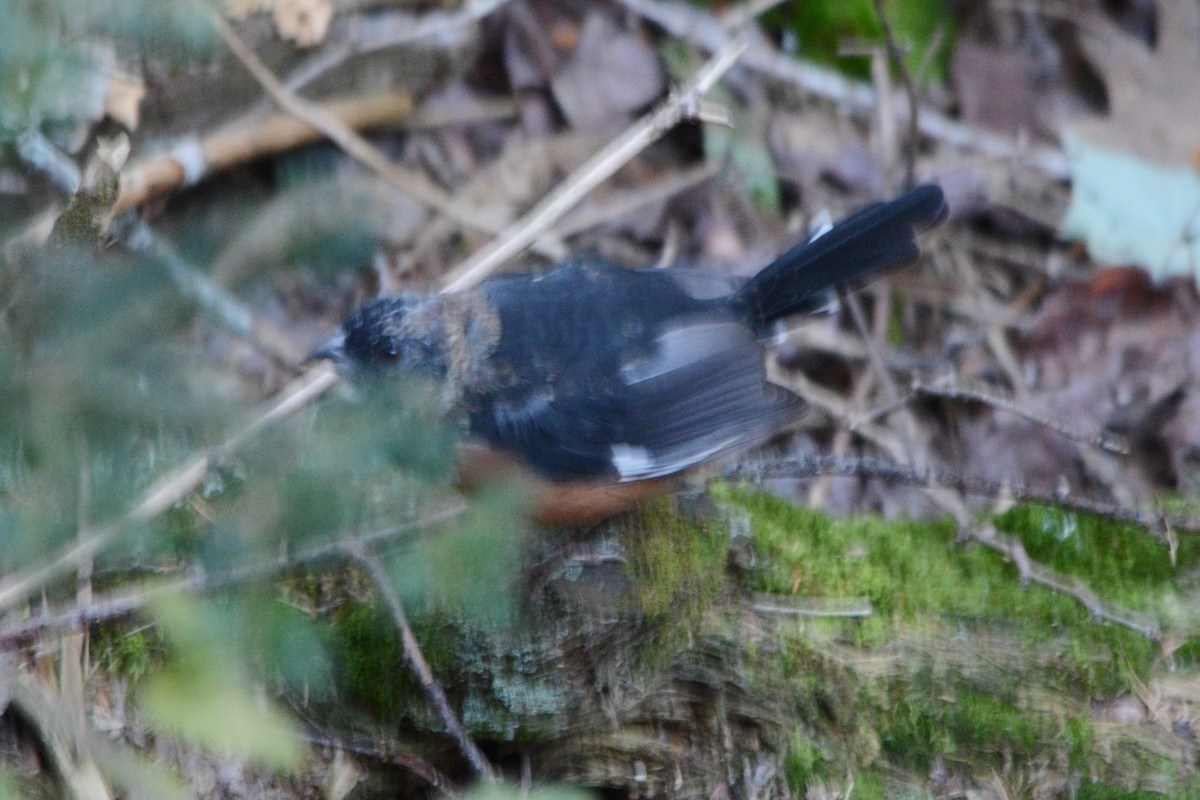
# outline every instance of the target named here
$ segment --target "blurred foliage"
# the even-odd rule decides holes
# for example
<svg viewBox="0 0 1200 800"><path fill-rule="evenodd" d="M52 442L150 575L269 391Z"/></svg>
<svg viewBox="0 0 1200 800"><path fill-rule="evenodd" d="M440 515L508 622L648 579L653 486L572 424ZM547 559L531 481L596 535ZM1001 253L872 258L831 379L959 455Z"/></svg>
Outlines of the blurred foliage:
<svg viewBox="0 0 1200 800"><path fill-rule="evenodd" d="M216 36L207 15L216 5L216 0L89 0L83 3L72 0L0 0L0 103L0 142L26 130L42 129L53 135L54 127L83 119L96 119L102 110L109 74L130 47L142 57L163 57L175 60L208 52Z"/></svg>
<svg viewBox="0 0 1200 800"><path fill-rule="evenodd" d="M799 57L834 66L852 76L868 79L870 67L867 58L839 55L844 44L882 43L882 32L872 0L845 0L841 2L799 2L787 3L764 16L765 24L788 37L794 37ZM945 78L954 30L954 23L944 0L885 0L883 6L899 44L906 52L907 67L915 77L924 62L930 66L925 79ZM929 55L927 50L937 42L938 35L941 39L938 52Z"/></svg>
<svg viewBox="0 0 1200 800"><path fill-rule="evenodd" d="M6 334L0 341L0 492L6 499L0 525L0 569L9 570L73 537L81 517L95 523L120 513L165 464L178 463L196 446L210 443L231 420L231 398L218 391L211 366L179 337L195 313L155 269L116 257L102 259L81 251L47 253L14 271L17 276L0 300Z"/></svg>
<svg viewBox="0 0 1200 800"><path fill-rule="evenodd" d="M465 517L439 535L418 537L391 560L391 574L402 597L415 603L415 608L436 609L466 618L476 625L503 624L513 620L516 586L511 585L522 569L521 534L526 530L518 513L522 499L515 489L499 488L474 499Z"/></svg>
<svg viewBox="0 0 1200 800"><path fill-rule="evenodd" d="M211 750L233 753L257 764L282 769L297 767L304 752L296 732L280 711L274 709L264 699L256 697L248 676L239 665L215 611L193 600L175 599L156 602L154 613L170 647L165 667L149 678L139 694L142 706L155 724Z"/></svg>

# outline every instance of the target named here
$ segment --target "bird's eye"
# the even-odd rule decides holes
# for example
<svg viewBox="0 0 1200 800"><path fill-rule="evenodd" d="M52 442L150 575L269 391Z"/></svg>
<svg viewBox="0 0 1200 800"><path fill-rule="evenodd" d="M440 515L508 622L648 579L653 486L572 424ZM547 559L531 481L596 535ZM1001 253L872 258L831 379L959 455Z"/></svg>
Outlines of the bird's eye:
<svg viewBox="0 0 1200 800"><path fill-rule="evenodd" d="M400 355L400 351L394 343L390 342L386 342L379 345L376 355L379 360L385 362L394 362L398 360Z"/></svg>

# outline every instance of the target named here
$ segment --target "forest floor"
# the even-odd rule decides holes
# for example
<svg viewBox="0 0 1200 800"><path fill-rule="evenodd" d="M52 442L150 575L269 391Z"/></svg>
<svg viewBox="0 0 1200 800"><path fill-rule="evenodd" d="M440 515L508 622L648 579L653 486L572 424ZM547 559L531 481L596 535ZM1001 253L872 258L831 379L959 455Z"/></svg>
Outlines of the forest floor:
<svg viewBox="0 0 1200 800"><path fill-rule="evenodd" d="M840 4L651 2L260 0L207 8L126 0L103 12L16 2L0 91L0 569L0 797L376 798L390 796L812 798L1200 798L1200 355L1198 90L1200 10L1192 0L1023 6L994 0L958 8L928 0ZM545 530L525 520L520 485L464 494L453 487L454 439L425 386L379 401L301 360L356 306L380 293L466 288L493 274L590 259L745 277L826 223L926 181L942 185L951 215L922 239L922 260L843 297L835 313L789 322L767 369L809 407L796 431L691 478L681 491L587 530Z"/></svg>

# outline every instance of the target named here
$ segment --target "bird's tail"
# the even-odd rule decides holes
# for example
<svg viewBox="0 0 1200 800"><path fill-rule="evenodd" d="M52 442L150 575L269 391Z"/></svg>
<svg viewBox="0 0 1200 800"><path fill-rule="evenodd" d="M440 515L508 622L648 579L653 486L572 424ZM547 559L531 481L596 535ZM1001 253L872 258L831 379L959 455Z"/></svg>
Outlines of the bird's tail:
<svg viewBox="0 0 1200 800"><path fill-rule="evenodd" d="M839 286L864 278L872 273L915 263L920 253L914 236L936 225L946 216L947 210L942 191L937 185L923 185L894 200L870 205L835 225L823 235L793 247L759 272L737 293L736 301L743 306L755 327L761 330L774 320L789 314L815 311L829 302L829 292Z"/></svg>

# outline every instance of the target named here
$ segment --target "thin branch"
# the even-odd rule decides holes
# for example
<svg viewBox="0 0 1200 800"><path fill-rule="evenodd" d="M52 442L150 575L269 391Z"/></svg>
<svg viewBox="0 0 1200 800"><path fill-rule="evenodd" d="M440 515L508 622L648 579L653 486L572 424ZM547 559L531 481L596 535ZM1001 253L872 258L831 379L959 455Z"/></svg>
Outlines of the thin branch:
<svg viewBox="0 0 1200 800"><path fill-rule="evenodd" d="M1060 573L1034 560L1029 556L1020 539L1000 532L989 521L978 526L968 525L959 528L967 538L1004 555L1017 569L1022 584L1034 583L1074 599L1086 608L1096 622L1107 621L1129 629L1152 641L1159 641L1162 637L1161 625L1154 616L1138 612L1106 601L1078 580Z"/></svg>
<svg viewBox="0 0 1200 800"><path fill-rule="evenodd" d="M499 234L505 225L500 221L481 215L478 210L463 203L438 187L423 174L406 169L394 163L380 150L317 105L297 95L282 84L224 19L214 13L210 19L222 39L247 70L263 87L283 110L316 128L348 154L420 203L441 213L470 228L494 234ZM552 243L538 244L539 251L554 256L562 251Z"/></svg>
<svg viewBox="0 0 1200 800"><path fill-rule="evenodd" d="M327 366L321 365L313 368L287 386L271 404L248 424L217 447L201 452L149 488L137 503L118 519L100 528L81 531L76 541L42 564L8 576L0 582L0 610L7 609L43 588L47 583L78 568L141 524L151 520L170 508L199 486L215 463L235 450L250 437L265 428L290 416L338 383L337 374Z"/></svg>
<svg viewBox="0 0 1200 800"><path fill-rule="evenodd" d="M809 94L826 99L854 112L868 113L877 107L878 99L871 86L848 78L832 69L794 59L780 53L764 38L759 37L741 60L744 66L787 84L793 84ZM1031 147L1014 138L958 122L933 109L917 107L917 127L923 135L947 145L997 159L1019 159L1055 179L1064 179L1069 175L1066 156L1061 150L1044 147ZM710 14L686 3L667 0L618 0L626 7L658 25L671 34L710 52L718 51L728 43L730 35L724 26Z"/></svg>
<svg viewBox="0 0 1200 800"><path fill-rule="evenodd" d="M157 236L139 215L128 215L118 220L114 228L118 241L131 252L140 253L157 261L164 266L169 276L183 295L194 301L207 313L236 335L246 340L259 350L292 369L307 353L280 329L260 319L235 296L211 280L209 276L186 261L174 248Z"/></svg>
<svg viewBox="0 0 1200 800"><path fill-rule="evenodd" d="M0 644L28 638L46 631L90 625L125 617L139 612L159 598L185 592L212 593L275 576L305 564L346 557L344 542L347 536L334 536L331 542L311 548L297 555L258 560L241 567L213 575L200 571L188 577L130 591L114 592L98 600L55 612L48 611L0 630ZM367 545L390 541L446 522L462 514L466 506L460 503L432 513L411 522L378 530L356 537L358 542Z"/></svg>
<svg viewBox="0 0 1200 800"><path fill-rule="evenodd" d="M380 560L358 542L344 544L348 555L358 561L368 573L376 589L388 608L401 639L405 656L446 728L477 775L486 780L493 779L495 774L486 757L480 750L451 707L445 693L426 661L409 623L402 602Z"/></svg>
<svg viewBox="0 0 1200 800"><path fill-rule="evenodd" d="M769 464L737 467L726 472L726 478L743 478L755 482L774 477L803 478L827 475L842 477L870 477L917 486L935 484L967 494L992 499L1010 499L1015 502L1044 504L1069 511L1091 515L1144 529L1168 546L1171 542L1166 532L1194 534L1200 533L1200 519L1181 515L1171 515L1158 510L1139 509L1077 496L1054 489L1041 489L1018 482L998 481L956 474L933 468L921 472L907 465L875 459L852 459L829 456L814 456L773 462Z"/></svg>
<svg viewBox="0 0 1200 800"><path fill-rule="evenodd" d="M463 290L477 284L504 262L527 247L585 195L609 177L646 147L680 122L697 114L701 97L732 67L746 47L745 39L735 38L725 43L682 90L675 92L657 109L638 121L582 165L558 187L515 223L501 236L471 256L446 276L443 291L450 292Z"/></svg>
<svg viewBox="0 0 1200 800"><path fill-rule="evenodd" d="M1069 440L1088 445L1113 454L1129 455L1129 444L1123 438L1104 430L1085 431L1062 420L1055 419L1032 410L990 388L973 383L958 381L938 381L933 383L913 382L911 393L867 414L864 419L873 421L887 414L921 396L978 402L1000 411L1012 414L1049 429Z"/></svg>
<svg viewBox="0 0 1200 800"><path fill-rule="evenodd" d="M187 139L168 152L155 155L130 163L121 171L118 197L114 205L114 213L119 214L183 185L193 184L209 175L226 170L255 158L277 154L317 140L325 136L318 127L303 119L286 113L276 113L250 122L238 121L221 127L198 139ZM324 115L349 130L372 129L410 118L413 106L411 95L406 92L389 92L383 94L351 98L313 105Z"/></svg>
<svg viewBox="0 0 1200 800"><path fill-rule="evenodd" d="M866 617L873 615L873 605L869 597L841 598L784 598L768 595L764 595L750 606L756 612L769 615L808 617L815 618Z"/></svg>
<svg viewBox="0 0 1200 800"><path fill-rule="evenodd" d="M884 11L883 0L873 0L877 18L882 30L889 59L898 71L908 102L908 109L918 109L916 89L905 59L905 55L896 38L891 23ZM913 187L915 180L915 164L918 134L918 115L911 113L907 113L908 130L903 146L905 171L904 186L906 190Z"/></svg>

